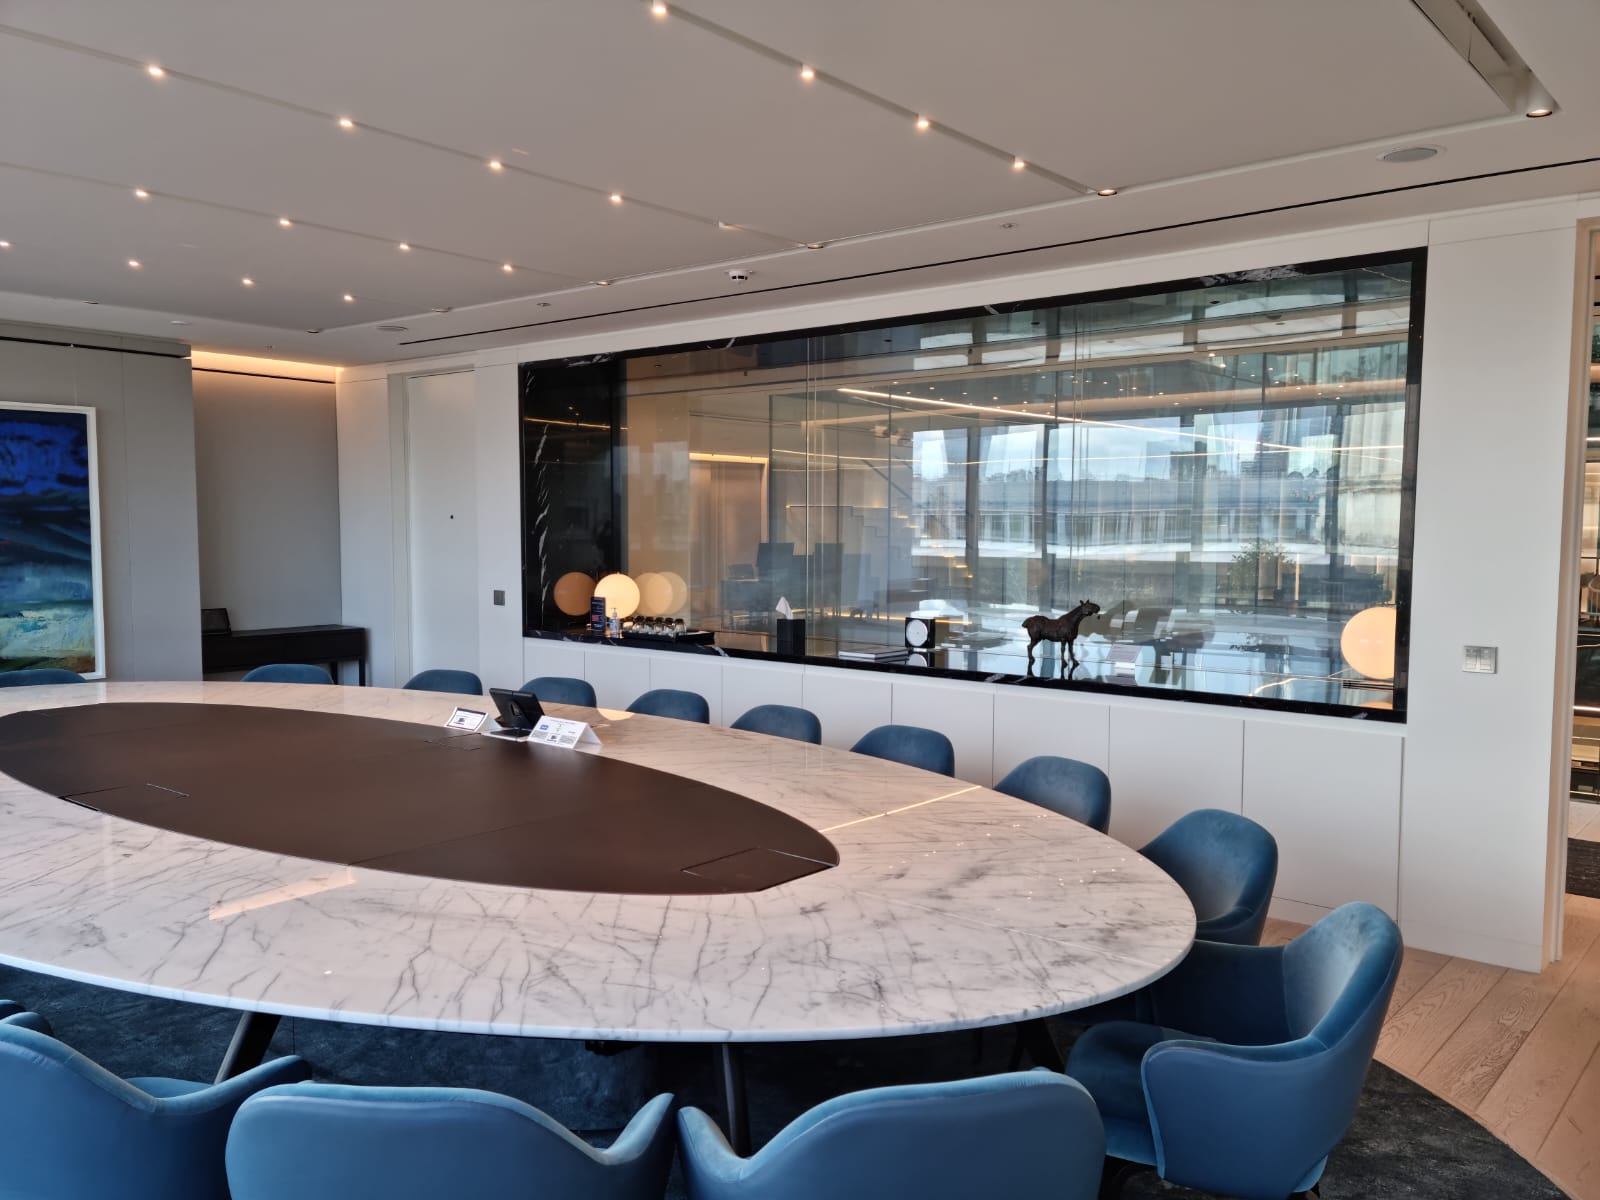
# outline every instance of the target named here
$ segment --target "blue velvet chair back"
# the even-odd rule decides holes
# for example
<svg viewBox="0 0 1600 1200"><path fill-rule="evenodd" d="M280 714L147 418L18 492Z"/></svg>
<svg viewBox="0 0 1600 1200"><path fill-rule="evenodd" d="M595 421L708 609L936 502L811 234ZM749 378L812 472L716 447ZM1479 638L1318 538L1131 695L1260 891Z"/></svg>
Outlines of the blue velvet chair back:
<svg viewBox="0 0 1600 1200"><path fill-rule="evenodd" d="M1264 827L1236 813L1204 808L1182 816L1141 850L1142 854L1173 878L1189 897L1196 911L1198 939L1244 945L1259 944L1276 878L1279 851L1274 838Z"/></svg>
<svg viewBox="0 0 1600 1200"><path fill-rule="evenodd" d="M917 726L901 724L888 724L874 728L860 738L851 748L853 752L902 763L952 777L955 772L954 749L949 739L941 733Z"/></svg>
<svg viewBox="0 0 1600 1200"><path fill-rule="evenodd" d="M1035 1071L952 1082L872 1089L835 1098L803 1114L750 1159L735 1156L715 1123L700 1110L687 1108L678 1115L684 1170L692 1200L965 1200L988 1197L1010 1200L1092 1200L1098 1189L1106 1143L1094 1102L1078 1083L1056 1073Z"/></svg>
<svg viewBox="0 0 1600 1200"><path fill-rule="evenodd" d="M660 1200L673 1153L670 1095L658 1096L641 1110L607 1150L596 1150L539 1110L508 1097L469 1089L366 1087L302 1084L271 1089L243 1105L227 1142L227 1173L233 1200L339 1200L380 1196L387 1200L507 1200L533 1196L541 1200Z"/></svg>
<svg viewBox="0 0 1600 1200"><path fill-rule="evenodd" d="M1111 807L1111 789L1109 779L1103 771L1089 764L1059 756L1042 755L1028 759L1016 766L995 785L995 790L1046 808L1104 833L1108 829Z"/></svg>
<svg viewBox="0 0 1600 1200"><path fill-rule="evenodd" d="M307 1067L297 1058L278 1059L216 1086L161 1079L121 1080L44 1032L49 1027L33 1013L22 1013L0 1020L0 1097L4 1097L4 1116L0 1120L0 1194L48 1200L229 1200L223 1153L233 1115L248 1096L270 1085L305 1078Z"/></svg>
<svg viewBox="0 0 1600 1200"><path fill-rule="evenodd" d="M270 664L254 668L243 676L242 681L248 682L333 685L335 681L324 667L306 664Z"/></svg>
<svg viewBox="0 0 1600 1200"><path fill-rule="evenodd" d="M640 695L627 709L631 713L671 718L700 723L709 723L710 717L709 705L703 697L693 692L664 688L650 690Z"/></svg>
<svg viewBox="0 0 1600 1200"><path fill-rule="evenodd" d="M483 695L483 685L480 678L473 672L453 669L429 669L416 674L403 685L404 689L456 694Z"/></svg>
<svg viewBox="0 0 1600 1200"><path fill-rule="evenodd" d="M525 692L532 692L542 701L593 708L597 706L597 698L593 686L585 680L573 677L541 676L526 681L520 689Z"/></svg>
<svg viewBox="0 0 1600 1200"><path fill-rule="evenodd" d="M820 720L813 712L801 707L778 704L764 704L753 707L733 722L731 729L756 732L819 745L822 734Z"/></svg>
<svg viewBox="0 0 1600 1200"><path fill-rule="evenodd" d="M73 671L56 668L34 668L0 672L0 687L14 687L56 684L81 683L86 682L83 676Z"/></svg>

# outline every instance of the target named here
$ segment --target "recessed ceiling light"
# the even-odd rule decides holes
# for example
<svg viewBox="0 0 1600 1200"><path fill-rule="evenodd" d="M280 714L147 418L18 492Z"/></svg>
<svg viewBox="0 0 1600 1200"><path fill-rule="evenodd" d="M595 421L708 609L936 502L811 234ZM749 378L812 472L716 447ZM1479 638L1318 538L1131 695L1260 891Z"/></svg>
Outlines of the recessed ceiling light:
<svg viewBox="0 0 1600 1200"><path fill-rule="evenodd" d="M128 267L132 269L138 269L143 265L138 259L129 259L127 262Z"/></svg>
<svg viewBox="0 0 1600 1200"><path fill-rule="evenodd" d="M1111 197L1118 194L1119 189L1112 187L1105 187L1097 190L1095 194L1101 197Z"/></svg>
<svg viewBox="0 0 1600 1200"><path fill-rule="evenodd" d="M915 126L918 131L927 131L931 126L931 121L926 116L919 116L916 120Z"/></svg>
<svg viewBox="0 0 1600 1200"><path fill-rule="evenodd" d="M511 273L514 271L514 267L511 262L501 263L501 270L506 273Z"/></svg>
<svg viewBox="0 0 1600 1200"><path fill-rule="evenodd" d="M342 298L345 303L354 303L355 297L349 293L345 293Z"/></svg>
<svg viewBox="0 0 1600 1200"><path fill-rule="evenodd" d="M669 11L667 5L659 0L655 0L650 7L651 13L658 18L663 18L667 16Z"/></svg>
<svg viewBox="0 0 1600 1200"><path fill-rule="evenodd" d="M1538 107L1527 110L1525 115L1529 118L1537 119L1547 117L1553 114L1553 109L1546 107Z"/></svg>
<svg viewBox="0 0 1600 1200"><path fill-rule="evenodd" d="M1398 148L1387 152L1380 156L1381 161L1398 164L1402 164L1423 161L1436 156L1441 152L1439 147L1424 145L1418 145Z"/></svg>
<svg viewBox="0 0 1600 1200"><path fill-rule="evenodd" d="M166 73L163 67L156 64L149 64L146 68L147 73L153 78L159 79L165 77Z"/></svg>
<svg viewBox="0 0 1600 1200"><path fill-rule="evenodd" d="M722 230L729 230L734 227L729 223L719 220L717 223L717 227Z"/></svg>
<svg viewBox="0 0 1600 1200"><path fill-rule="evenodd" d="M809 243L805 243L804 248L811 250L819 250L825 248L826 243L822 242L813 242Z"/></svg>
<svg viewBox="0 0 1600 1200"><path fill-rule="evenodd" d="M134 188L134 195L141 200L149 200L150 194L146 189L140 188Z"/></svg>
<svg viewBox="0 0 1600 1200"><path fill-rule="evenodd" d="M410 252L412 248L410 244L405 242L398 243L398 249L403 252Z"/></svg>
<svg viewBox="0 0 1600 1200"><path fill-rule="evenodd" d="M352 131L355 127L355 122L347 116L342 116L338 118L338 125L343 129Z"/></svg>
<svg viewBox="0 0 1600 1200"><path fill-rule="evenodd" d="M536 307L543 308L547 308L551 306L551 302L541 301L536 302Z"/></svg>
<svg viewBox="0 0 1600 1200"><path fill-rule="evenodd" d="M801 80L809 82L815 78L815 71L810 65L802 65L799 72Z"/></svg>
<svg viewBox="0 0 1600 1200"><path fill-rule="evenodd" d="M623 201L623 196L619 193L613 193L608 197L613 204L621 204Z"/></svg>
<svg viewBox="0 0 1600 1200"><path fill-rule="evenodd" d="M100 302L97 300L83 300L82 303L93 306L98 305Z"/></svg>
<svg viewBox="0 0 1600 1200"><path fill-rule="evenodd" d="M0 240L0 249L8 250L12 247L12 243L7 240Z"/></svg>
<svg viewBox="0 0 1600 1200"><path fill-rule="evenodd" d="M168 323L178 326L186 326L190 324L190 322L186 320L176 319L172 319Z"/></svg>
<svg viewBox="0 0 1600 1200"><path fill-rule="evenodd" d="M308 334L319 334L323 331L320 329L313 328L311 329L307 329L304 331Z"/></svg>
<svg viewBox="0 0 1600 1200"><path fill-rule="evenodd" d="M381 324L376 327L379 331L393 333L402 333L408 331L408 326L400 324Z"/></svg>
<svg viewBox="0 0 1600 1200"><path fill-rule="evenodd" d="M431 309L432 312L438 314L444 314L453 311L453 306L444 306L440 307L435 307Z"/></svg>
<svg viewBox="0 0 1600 1200"><path fill-rule="evenodd" d="M1012 164L1012 169L1016 171L1021 171L1025 169L1027 165L1025 161L1019 157L1014 157Z"/></svg>
<svg viewBox="0 0 1600 1200"><path fill-rule="evenodd" d="M488 168L492 171L498 172L503 170L504 165L502 161L498 159L490 159L487 164Z"/></svg>
<svg viewBox="0 0 1600 1200"><path fill-rule="evenodd" d="M280 217L277 222L281 228L291 228L293 224L292 220L286 217Z"/></svg>
<svg viewBox="0 0 1600 1200"><path fill-rule="evenodd" d="M242 285L246 287L252 287L256 284L252 277L243 277L241 280Z"/></svg>
<svg viewBox="0 0 1600 1200"><path fill-rule="evenodd" d="M612 281L603 279L592 281L596 286L610 286Z"/></svg>

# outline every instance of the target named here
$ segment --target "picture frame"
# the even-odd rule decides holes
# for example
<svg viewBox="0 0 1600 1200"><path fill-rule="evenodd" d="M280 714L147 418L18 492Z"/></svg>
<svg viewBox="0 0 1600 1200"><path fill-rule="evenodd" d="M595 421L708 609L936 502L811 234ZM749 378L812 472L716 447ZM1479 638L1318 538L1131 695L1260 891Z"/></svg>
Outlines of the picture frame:
<svg viewBox="0 0 1600 1200"><path fill-rule="evenodd" d="M0 671L60 666L92 679L105 678L104 604L96 410L92 407L0 401Z"/></svg>

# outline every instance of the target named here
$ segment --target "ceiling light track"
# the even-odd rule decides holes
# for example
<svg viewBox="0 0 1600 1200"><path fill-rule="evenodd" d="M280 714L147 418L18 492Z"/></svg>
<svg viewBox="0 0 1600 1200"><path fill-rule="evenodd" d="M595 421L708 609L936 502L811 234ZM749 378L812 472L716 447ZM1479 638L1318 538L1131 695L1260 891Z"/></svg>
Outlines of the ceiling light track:
<svg viewBox="0 0 1600 1200"><path fill-rule="evenodd" d="M403 250L429 253L490 267L500 267L504 260L410 242L401 242L394 237L286 217L216 201L164 192L153 192L153 196L168 201L265 221L273 221L281 227L316 231L359 239L392 248L397 245ZM104 188L127 190L127 185L69 172L9 162L0 161L0 171L10 170ZM553 278L578 283L585 282L581 277L547 267L527 266L523 269Z"/></svg>
<svg viewBox="0 0 1600 1200"><path fill-rule="evenodd" d="M902 119L920 132L936 132L961 144L1006 164L1024 160L1025 172L1080 194L1092 193L1096 189L1083 182L1041 167L1017 154L945 125L930 123L922 111L902 105L887 97L834 75L818 71L815 67L721 24L679 7L673 7L673 18L776 64L798 73L804 82L823 84Z"/></svg>
<svg viewBox="0 0 1600 1200"><path fill-rule="evenodd" d="M399 344L407 346L457 341L648 312L656 312L731 299L748 300L751 296L779 294L869 279L891 278L934 269L984 262L999 262L1017 257L1215 225L1290 212L1310 210L1379 197L1577 167L1600 165L1599 155L1360 192L1219 215L1070 240L800 282L698 296L509 325L407 340ZM659 274L684 274L679 271Z"/></svg>
<svg viewBox="0 0 1600 1200"><path fill-rule="evenodd" d="M521 175L608 201L616 188L600 187L553 175L495 157L485 158L482 152L460 149L391 129L363 123L359 125L347 115L328 112L263 93L167 68L163 76L324 121L335 122L344 130L358 129L366 135L388 138L467 162L485 165L497 175ZM0 34L57 49L144 71L152 64L86 45L0 23ZM694 223L714 223L715 219L630 195L630 204ZM802 239L742 225L742 231L777 245L795 246Z"/></svg>

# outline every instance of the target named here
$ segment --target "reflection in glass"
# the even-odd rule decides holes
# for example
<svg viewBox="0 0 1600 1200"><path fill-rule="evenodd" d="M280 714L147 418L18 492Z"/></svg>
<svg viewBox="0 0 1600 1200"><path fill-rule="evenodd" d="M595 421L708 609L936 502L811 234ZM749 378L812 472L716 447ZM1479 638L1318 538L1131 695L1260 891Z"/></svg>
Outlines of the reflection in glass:
<svg viewBox="0 0 1600 1200"><path fill-rule="evenodd" d="M1057 617L1086 599L1101 606L1078 639L1079 680L1298 704L1403 708L1408 538L1408 386L1413 380L1411 310L1423 259L1408 253L1390 259L1267 271L1104 297L624 357L622 440L629 573L673 571L688 582L669 618L716 631L721 646L769 651L780 597L805 618L810 654L900 646L904 619L913 613L943 619L943 666L989 674L1059 676L1059 654L1044 648L1030 667L1022 621L1038 612ZM1355 613L1383 605L1400 607L1396 677L1369 680L1340 654L1341 630Z"/></svg>

